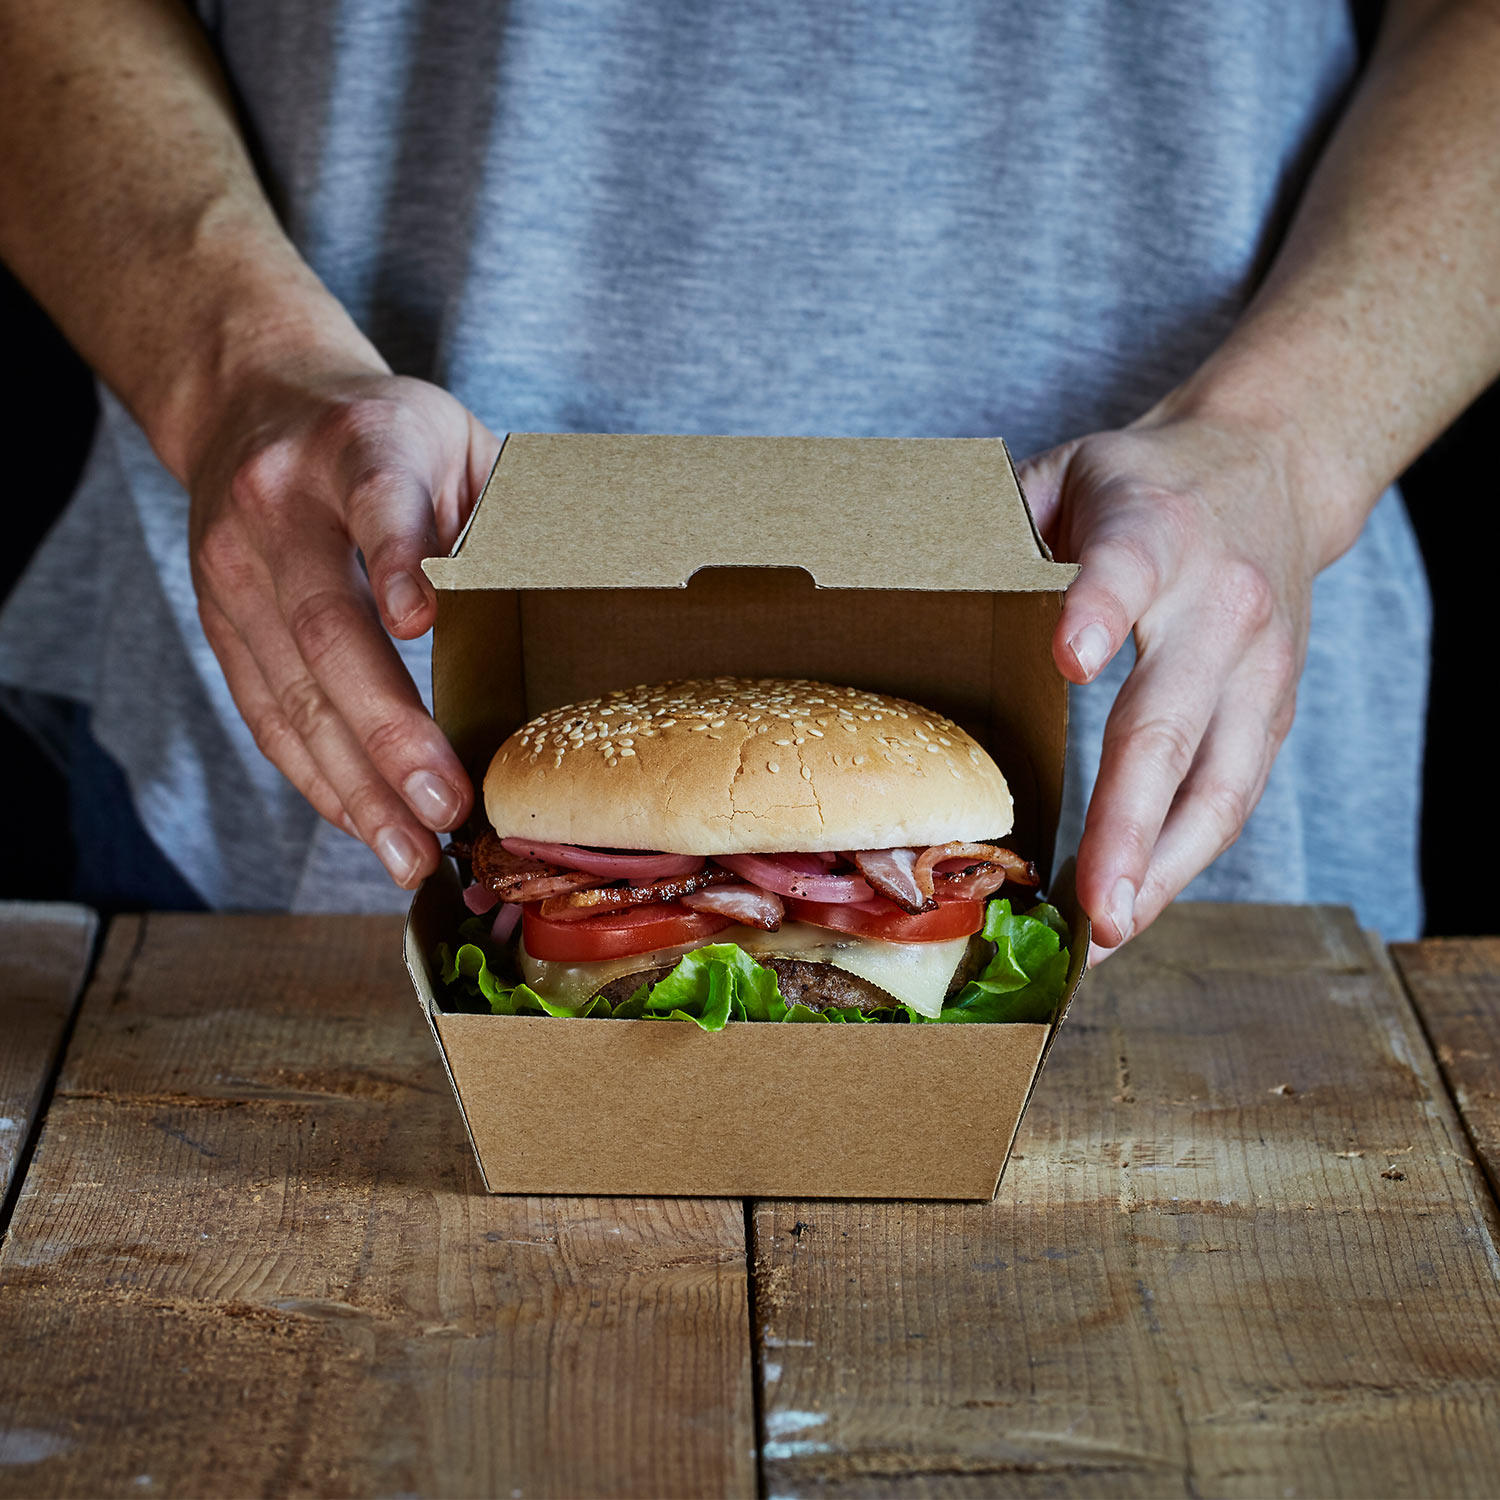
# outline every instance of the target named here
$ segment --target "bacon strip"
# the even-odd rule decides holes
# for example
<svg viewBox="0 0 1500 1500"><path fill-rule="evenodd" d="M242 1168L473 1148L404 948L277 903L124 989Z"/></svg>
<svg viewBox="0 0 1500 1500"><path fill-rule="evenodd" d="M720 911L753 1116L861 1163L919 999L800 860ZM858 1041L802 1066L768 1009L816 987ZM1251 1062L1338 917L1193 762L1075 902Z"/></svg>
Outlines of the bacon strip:
<svg viewBox="0 0 1500 1500"><path fill-rule="evenodd" d="M908 913L915 914L933 910L936 906L931 879L927 880L925 890L915 873L918 856L914 848L892 848L883 850L855 851L849 856L868 883L876 892L892 901Z"/></svg>
<svg viewBox="0 0 1500 1500"><path fill-rule="evenodd" d="M472 846L470 856L475 883L495 893L503 902L523 902L545 899L603 884L605 877L574 871L567 871L545 862L512 854L502 848L499 840L492 831L486 831Z"/></svg>
<svg viewBox="0 0 1500 1500"><path fill-rule="evenodd" d="M723 885L687 894L682 898L682 904L690 909L728 916L738 923L768 931L778 931L785 914L784 906L780 896L749 884L741 885Z"/></svg>
<svg viewBox="0 0 1500 1500"><path fill-rule="evenodd" d="M542 900L541 915L554 920L570 920L640 905L678 900L695 892L734 881L735 877L728 871L711 865L693 874L663 879L639 886L600 886L563 893Z"/></svg>

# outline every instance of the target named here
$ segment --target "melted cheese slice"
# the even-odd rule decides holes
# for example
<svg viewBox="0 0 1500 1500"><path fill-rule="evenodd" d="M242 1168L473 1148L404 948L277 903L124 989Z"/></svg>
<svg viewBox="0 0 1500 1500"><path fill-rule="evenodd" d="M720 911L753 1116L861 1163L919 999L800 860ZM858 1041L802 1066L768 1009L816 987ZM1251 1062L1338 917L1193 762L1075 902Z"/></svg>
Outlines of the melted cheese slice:
<svg viewBox="0 0 1500 1500"><path fill-rule="evenodd" d="M925 1016L936 1018L969 942L967 936L944 942L903 944L839 933L802 923L787 922L775 933L747 927L732 928L691 944L618 959L589 963L570 963L534 959L520 945L519 960L527 983L546 998L570 1005L580 1004L613 979L670 964L692 949L716 942L731 942L757 957L791 958L828 964L872 983Z"/></svg>

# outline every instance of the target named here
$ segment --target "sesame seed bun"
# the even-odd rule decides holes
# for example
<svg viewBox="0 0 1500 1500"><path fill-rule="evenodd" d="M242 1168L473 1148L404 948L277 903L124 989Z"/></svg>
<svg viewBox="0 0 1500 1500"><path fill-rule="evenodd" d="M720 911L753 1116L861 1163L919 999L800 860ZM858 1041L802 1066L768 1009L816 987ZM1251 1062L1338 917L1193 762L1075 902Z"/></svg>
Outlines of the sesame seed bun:
<svg viewBox="0 0 1500 1500"><path fill-rule="evenodd" d="M885 695L810 681L724 677L637 687L553 710L525 724L498 749L483 782L483 803L497 834L550 842L703 855L870 849L998 838L1013 827L1012 801L1005 778L988 754L954 722L926 708Z"/></svg>

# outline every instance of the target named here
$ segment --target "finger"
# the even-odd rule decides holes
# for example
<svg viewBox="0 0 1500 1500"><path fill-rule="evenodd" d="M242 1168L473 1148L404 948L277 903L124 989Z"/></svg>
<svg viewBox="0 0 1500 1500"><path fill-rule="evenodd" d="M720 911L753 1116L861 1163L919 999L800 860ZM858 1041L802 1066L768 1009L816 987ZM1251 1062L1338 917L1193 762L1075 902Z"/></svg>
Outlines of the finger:
<svg viewBox="0 0 1500 1500"><path fill-rule="evenodd" d="M1038 530L1050 546L1054 547L1062 490L1069 462L1078 445L1075 440L1026 459L1017 469L1017 479Z"/></svg>
<svg viewBox="0 0 1500 1500"><path fill-rule="evenodd" d="M1282 681L1257 670L1258 663L1252 662L1227 685L1225 696L1205 735L1194 765L1165 821L1140 890L1136 913L1136 931L1149 924L1188 884L1235 841L1263 793L1274 761L1291 723L1295 697Z"/></svg>
<svg viewBox="0 0 1500 1500"><path fill-rule="evenodd" d="M200 599L199 614L207 638L223 670L232 697L258 748L287 778L324 819L357 838L359 833L338 795L279 706L251 652L223 612L210 598Z"/></svg>
<svg viewBox="0 0 1500 1500"><path fill-rule="evenodd" d="M428 828L442 831L456 826L468 813L472 791L460 761L428 713L395 648L382 629L365 584L344 541L331 531L281 550L271 568L277 602L302 662L337 715L350 728L364 756Z"/></svg>
<svg viewBox="0 0 1500 1500"><path fill-rule="evenodd" d="M421 560L441 553L436 523L434 493L437 486L422 479L405 464L371 460L367 450L362 453L363 465L343 478L343 506L348 533L363 554L370 587L386 629L401 639L415 638L431 628L435 617L435 592L421 570Z"/></svg>
<svg viewBox="0 0 1500 1500"><path fill-rule="evenodd" d="M1078 684L1089 682L1112 660L1132 630L1177 572L1178 546L1175 530L1157 525L1145 508L1132 506L1113 513L1083 544L1079 555L1080 573L1068 590L1053 641L1054 660L1065 677Z"/></svg>
<svg viewBox="0 0 1500 1500"><path fill-rule="evenodd" d="M1101 946L1113 946L1127 939L1136 921L1134 908L1161 829L1181 785L1192 768L1201 741L1244 648L1242 636L1212 612L1199 610L1161 624L1161 641L1149 640L1117 697L1106 725L1100 762L1078 855L1078 888L1081 901L1094 918Z"/></svg>
<svg viewBox="0 0 1500 1500"><path fill-rule="evenodd" d="M373 849L397 884L409 889L435 868L438 858L435 840L369 757L355 731L311 669L275 605L276 591L268 575L255 589L224 599L224 611L252 654L277 705L355 824L358 836ZM394 650L380 628L372 603L365 599L363 626L379 647L394 657ZM415 698L415 689L402 671L406 692ZM345 561L349 573L356 573L351 554Z"/></svg>

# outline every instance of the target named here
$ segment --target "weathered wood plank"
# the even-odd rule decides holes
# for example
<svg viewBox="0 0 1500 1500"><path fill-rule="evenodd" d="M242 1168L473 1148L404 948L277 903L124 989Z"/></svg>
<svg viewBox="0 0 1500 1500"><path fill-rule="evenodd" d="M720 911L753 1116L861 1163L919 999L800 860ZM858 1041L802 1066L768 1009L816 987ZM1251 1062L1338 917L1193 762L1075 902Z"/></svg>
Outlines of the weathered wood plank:
<svg viewBox="0 0 1500 1500"><path fill-rule="evenodd" d="M6 1201L15 1169L29 1142L38 1107L57 1065L59 1048L85 977L99 920L89 908L62 903L0 902L0 1205Z"/></svg>
<svg viewBox="0 0 1500 1500"><path fill-rule="evenodd" d="M1346 912L1312 908L1180 907L1088 979L1048 1065L994 1205L773 1203L756 1208L753 1293L763 1385L765 1479L770 1495L1120 1496L1493 1495L1500 1465L1500 1224L1409 1006ZM935 1113L933 1127L961 1141L963 1124Z"/></svg>
<svg viewBox="0 0 1500 1500"><path fill-rule="evenodd" d="M1500 1193L1500 936L1471 939L1436 939L1414 944L1393 945L1391 952L1433 1045L1443 1075L1494 1188Z"/></svg>
<svg viewBox="0 0 1500 1500"><path fill-rule="evenodd" d="M0 1266L0 1494L748 1495L755 1491L755 1464L742 1206L736 1201L494 1199L483 1194L461 1123L400 965L398 925L381 919L151 917L137 952L90 988ZM118 959L131 937L123 928L110 947Z"/></svg>

